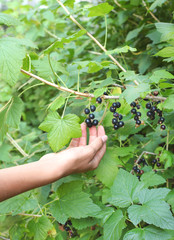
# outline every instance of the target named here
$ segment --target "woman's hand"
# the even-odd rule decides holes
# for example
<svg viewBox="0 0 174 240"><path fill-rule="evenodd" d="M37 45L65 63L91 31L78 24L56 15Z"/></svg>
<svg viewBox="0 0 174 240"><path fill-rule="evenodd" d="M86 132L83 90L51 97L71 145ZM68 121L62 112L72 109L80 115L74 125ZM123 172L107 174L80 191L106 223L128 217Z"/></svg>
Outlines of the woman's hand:
<svg viewBox="0 0 174 240"><path fill-rule="evenodd" d="M106 150L106 143L107 137L105 134L104 128L101 126L97 127L99 128L93 127L89 128L90 137L89 135L89 143L87 146L87 137L86 124L82 122L81 126L82 132L82 137L80 138L73 138L68 148L58 153L51 153L44 156L40 159L40 161L44 161L49 166L54 166L52 174L53 180L54 181L56 176L58 177L59 174L61 174L61 178L70 174L84 172L95 169L97 168Z"/></svg>

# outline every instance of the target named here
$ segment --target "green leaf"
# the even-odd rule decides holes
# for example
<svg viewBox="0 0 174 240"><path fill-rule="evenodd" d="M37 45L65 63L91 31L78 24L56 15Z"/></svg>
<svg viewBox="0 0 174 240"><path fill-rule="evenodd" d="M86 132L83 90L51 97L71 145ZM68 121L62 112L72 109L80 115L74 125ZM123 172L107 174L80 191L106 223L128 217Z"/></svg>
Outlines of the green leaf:
<svg viewBox="0 0 174 240"><path fill-rule="evenodd" d="M174 47L166 47L164 48L155 54L154 56L167 57L174 57Z"/></svg>
<svg viewBox="0 0 174 240"><path fill-rule="evenodd" d="M106 90L106 88L99 88L95 90L93 94L94 94L95 98L99 97L99 96L103 95L103 94Z"/></svg>
<svg viewBox="0 0 174 240"><path fill-rule="evenodd" d="M39 128L44 131L48 132L48 141L52 150L56 152L57 151L59 150L67 144L71 138L77 138L81 137L81 128L79 123L80 119L74 114L69 114L61 118L57 112L50 112L47 116L45 120L40 124Z"/></svg>
<svg viewBox="0 0 174 240"><path fill-rule="evenodd" d="M115 210L117 211L113 213L105 223L104 226L104 240L113 240L120 239L121 235L122 235L122 231L126 226L125 222L126 218L123 215L122 211L120 210Z"/></svg>
<svg viewBox="0 0 174 240"><path fill-rule="evenodd" d="M157 29L158 32L161 33L161 41L167 41L171 39L173 39L174 29L174 24L170 23L162 22L158 22L160 23L155 23L155 25Z"/></svg>
<svg viewBox="0 0 174 240"><path fill-rule="evenodd" d="M150 171L152 172L147 172L142 175L141 178L141 182L144 183L144 187L156 186L162 184L166 182L166 180L162 177L154 172Z"/></svg>
<svg viewBox="0 0 174 240"><path fill-rule="evenodd" d="M3 24L9 26L18 26L20 23L20 21L12 16L8 14L2 13L0 13L0 24Z"/></svg>
<svg viewBox="0 0 174 240"><path fill-rule="evenodd" d="M45 240L47 237L49 229L50 231L53 227L53 226L49 219L45 216L43 216L39 218L35 221L30 221L28 225L28 229L31 231L34 236L34 240Z"/></svg>
<svg viewBox="0 0 174 240"><path fill-rule="evenodd" d="M168 195L167 195L165 200L166 200L169 205L171 205L171 207L174 214L174 189L171 191L170 191Z"/></svg>
<svg viewBox="0 0 174 240"><path fill-rule="evenodd" d="M28 211L33 210L38 207L38 203L36 199L29 198L30 193L28 192L27 192L11 198L6 200L2 202L0 202L0 210L1 214L12 213L12 215L17 215L15 214L22 213L24 211Z"/></svg>
<svg viewBox="0 0 174 240"><path fill-rule="evenodd" d="M132 222L135 226L140 222L143 221L149 224L152 224L156 226L161 228L166 229L174 230L174 218L171 213L169 205L165 202L161 200L155 200L157 199L153 200L147 202L141 206L139 205L133 205L128 208L128 211L129 217Z"/></svg>
<svg viewBox="0 0 174 240"><path fill-rule="evenodd" d="M140 33L144 26L144 23L142 26L129 32L126 37L126 41L129 41L138 36L139 32Z"/></svg>
<svg viewBox="0 0 174 240"><path fill-rule="evenodd" d="M97 220L93 218L88 217L88 218L72 219L71 220L73 227L79 230L84 229L91 226L95 225L97 222Z"/></svg>
<svg viewBox="0 0 174 240"><path fill-rule="evenodd" d="M6 41L6 38L2 38L1 40L0 38L0 73L1 79L5 81L11 85L12 86L17 82L20 71L22 65L22 61L25 56L25 49L18 44L12 41Z"/></svg>
<svg viewBox="0 0 174 240"><path fill-rule="evenodd" d="M167 240L171 239L171 238L170 234L165 231L154 226L147 226L149 227L141 228L136 228L129 231L125 234L123 240L150 240Z"/></svg>
<svg viewBox="0 0 174 240"><path fill-rule="evenodd" d="M73 9L75 1L76 0L66 0L64 4L64 5L69 7Z"/></svg>
<svg viewBox="0 0 174 240"><path fill-rule="evenodd" d="M98 167L95 171L95 173L98 179L104 184L109 187L112 185L114 180L116 176L118 171L118 166L117 168L118 162L117 163L118 159L119 158L115 157L111 150L110 148L109 150L107 150Z"/></svg>
<svg viewBox="0 0 174 240"><path fill-rule="evenodd" d="M164 108L169 109L173 109L174 101L174 94L171 94L171 96L170 94L162 105Z"/></svg>
<svg viewBox="0 0 174 240"><path fill-rule="evenodd" d="M155 0L152 5L151 5L149 9L152 10L153 10L157 7L161 7L164 2L165 4L166 0Z"/></svg>
<svg viewBox="0 0 174 240"><path fill-rule="evenodd" d="M138 50L135 48L129 47L131 46L126 45L126 46L119 48L113 49L115 50L106 51L105 53L106 55L113 54L127 53L128 51L132 51L133 52Z"/></svg>
<svg viewBox="0 0 174 240"><path fill-rule="evenodd" d="M11 239L16 240L22 239L26 232L28 232L28 230L23 226L18 225L20 224L16 224L12 226L12 229L11 227L9 231L10 237Z"/></svg>
<svg viewBox="0 0 174 240"><path fill-rule="evenodd" d="M138 195L140 203L143 204L144 204L150 201L155 200L164 200L166 196L170 191L170 189L166 188L160 188L156 189L144 189L140 191Z"/></svg>
<svg viewBox="0 0 174 240"><path fill-rule="evenodd" d="M154 72L153 72L152 76L150 78L151 82L156 83L157 83L161 80L159 79L173 79L174 77L174 75L173 75L167 71L165 70L158 70Z"/></svg>
<svg viewBox="0 0 174 240"><path fill-rule="evenodd" d="M92 7L88 9L89 11L88 17L102 16L109 13L112 9L113 10L114 7L110 5L106 2L104 3L102 3L96 6Z"/></svg>
<svg viewBox="0 0 174 240"><path fill-rule="evenodd" d="M49 106L49 108L53 111L55 111L64 105L65 101L65 98L61 96L58 96Z"/></svg>
<svg viewBox="0 0 174 240"><path fill-rule="evenodd" d="M143 185L138 181L137 177L131 174L124 170L120 169L117 175L113 185L111 188L111 192L112 196L109 200L109 202L115 206L121 207L122 208L127 207L131 204L138 199L138 194L141 189L142 189ZM124 192L123 190L124 188Z"/></svg>
<svg viewBox="0 0 174 240"><path fill-rule="evenodd" d="M75 182L65 183L63 184L59 187L57 192L58 200L50 204L50 208L51 212L56 219L60 222L64 224L68 217L77 218L75 219L85 218L91 216L92 216L97 213L101 210L96 204L94 204L90 198L89 194L86 193L82 191L82 184L84 184L80 181L73 181Z"/></svg>
<svg viewBox="0 0 174 240"><path fill-rule="evenodd" d="M174 161L173 155L174 154L169 151L165 150L163 150L162 154L160 156L160 162L164 163L164 168L167 169L167 168L172 166L173 164L173 159Z"/></svg>

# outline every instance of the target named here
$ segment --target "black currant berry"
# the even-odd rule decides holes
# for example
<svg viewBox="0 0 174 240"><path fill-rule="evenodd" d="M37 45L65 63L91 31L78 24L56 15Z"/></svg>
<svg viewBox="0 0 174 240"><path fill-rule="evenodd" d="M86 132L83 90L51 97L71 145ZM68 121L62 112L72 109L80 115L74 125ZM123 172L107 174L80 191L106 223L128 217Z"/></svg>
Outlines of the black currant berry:
<svg viewBox="0 0 174 240"><path fill-rule="evenodd" d="M133 102L129 105L132 107L136 107L136 103L134 102Z"/></svg>
<svg viewBox="0 0 174 240"><path fill-rule="evenodd" d="M112 105L113 108L116 108L117 107L117 103L115 101Z"/></svg>
<svg viewBox="0 0 174 240"><path fill-rule="evenodd" d="M90 112L91 111L87 108L84 109L85 114L89 114Z"/></svg>
<svg viewBox="0 0 174 240"><path fill-rule="evenodd" d="M120 108L121 107L121 103L120 102L116 102L117 105L116 108Z"/></svg>
<svg viewBox="0 0 174 240"><path fill-rule="evenodd" d="M155 112L156 110L156 106L152 106L151 109L152 112Z"/></svg>
<svg viewBox="0 0 174 240"><path fill-rule="evenodd" d="M139 118L141 116L141 112L137 112L136 114Z"/></svg>
<svg viewBox="0 0 174 240"><path fill-rule="evenodd" d="M108 93L106 92L104 92L103 95L108 95Z"/></svg>
<svg viewBox="0 0 174 240"><path fill-rule="evenodd" d="M142 160L141 157L137 163L140 164L142 163Z"/></svg>
<svg viewBox="0 0 174 240"><path fill-rule="evenodd" d="M119 127L123 127L124 126L124 122L123 121L119 121L118 123Z"/></svg>
<svg viewBox="0 0 174 240"><path fill-rule="evenodd" d="M159 92L158 91L154 91L153 94L154 96L158 96Z"/></svg>
<svg viewBox="0 0 174 240"><path fill-rule="evenodd" d="M141 161L142 163L146 162L144 156L142 159L141 157Z"/></svg>
<svg viewBox="0 0 174 240"><path fill-rule="evenodd" d="M110 110L111 112L115 112L115 108L112 106L111 105Z"/></svg>
<svg viewBox="0 0 174 240"><path fill-rule="evenodd" d="M137 120L136 123L137 125L141 125L141 120Z"/></svg>
<svg viewBox="0 0 174 240"><path fill-rule="evenodd" d="M137 116L138 115L134 116L134 120L138 120L140 118Z"/></svg>
<svg viewBox="0 0 174 240"><path fill-rule="evenodd" d="M102 103L102 101L101 97L97 97L96 101L99 103Z"/></svg>
<svg viewBox="0 0 174 240"><path fill-rule="evenodd" d="M114 119L113 117L112 122L114 124L118 123L118 121L115 117Z"/></svg>
<svg viewBox="0 0 174 240"><path fill-rule="evenodd" d="M91 119L87 118L85 121L86 124L91 123Z"/></svg>
<svg viewBox="0 0 174 240"><path fill-rule="evenodd" d="M148 110L147 115L149 117L153 116L153 114L150 110L149 112Z"/></svg>
<svg viewBox="0 0 174 240"><path fill-rule="evenodd" d="M140 109L140 105L136 105L137 109Z"/></svg>
<svg viewBox="0 0 174 240"><path fill-rule="evenodd" d="M118 119L121 120L123 119L123 116L120 114L119 113Z"/></svg>
<svg viewBox="0 0 174 240"><path fill-rule="evenodd" d="M87 127L90 128L93 126L92 122L88 122L90 123L87 123Z"/></svg>
<svg viewBox="0 0 174 240"><path fill-rule="evenodd" d="M165 125L161 125L161 129L164 130L166 129L166 126Z"/></svg>
<svg viewBox="0 0 174 240"><path fill-rule="evenodd" d="M89 118L92 119L96 118L95 117L95 115L91 113L90 115L89 113Z"/></svg>
<svg viewBox="0 0 174 240"><path fill-rule="evenodd" d="M65 231L69 231L71 229L69 227L65 226L64 227Z"/></svg>
<svg viewBox="0 0 174 240"><path fill-rule="evenodd" d="M147 103L146 106L147 109L150 109L151 108L151 104L149 103Z"/></svg>
<svg viewBox="0 0 174 240"><path fill-rule="evenodd" d="M90 108L90 109L93 113L96 109L95 105L91 105Z"/></svg>
<svg viewBox="0 0 174 240"><path fill-rule="evenodd" d="M161 166L161 163L157 162L156 166L159 167Z"/></svg>
<svg viewBox="0 0 174 240"><path fill-rule="evenodd" d="M137 170L137 166L134 166L133 169L136 173Z"/></svg>
<svg viewBox="0 0 174 240"><path fill-rule="evenodd" d="M138 173L138 175L141 171L138 167L136 171Z"/></svg>
<svg viewBox="0 0 174 240"><path fill-rule="evenodd" d="M117 117L115 118L119 117L119 113L115 112L113 113L113 117Z"/></svg>
<svg viewBox="0 0 174 240"><path fill-rule="evenodd" d="M118 124L115 124L114 127L115 130L119 129L119 128Z"/></svg>
<svg viewBox="0 0 174 240"><path fill-rule="evenodd" d="M157 162L156 158L155 160L154 158L152 161L152 164L156 164Z"/></svg>
<svg viewBox="0 0 174 240"><path fill-rule="evenodd" d="M160 124L164 122L165 120L165 118L164 117L160 117L159 120L161 123Z"/></svg>
<svg viewBox="0 0 174 240"><path fill-rule="evenodd" d="M136 112L137 112L135 108L133 108L132 110L131 108L131 113L136 114Z"/></svg>
<svg viewBox="0 0 174 240"><path fill-rule="evenodd" d="M73 223L69 220L67 220L66 224L71 226L72 224Z"/></svg>
<svg viewBox="0 0 174 240"><path fill-rule="evenodd" d="M93 126L97 126L98 124L98 120L94 119L96 120L93 120L92 124Z"/></svg>

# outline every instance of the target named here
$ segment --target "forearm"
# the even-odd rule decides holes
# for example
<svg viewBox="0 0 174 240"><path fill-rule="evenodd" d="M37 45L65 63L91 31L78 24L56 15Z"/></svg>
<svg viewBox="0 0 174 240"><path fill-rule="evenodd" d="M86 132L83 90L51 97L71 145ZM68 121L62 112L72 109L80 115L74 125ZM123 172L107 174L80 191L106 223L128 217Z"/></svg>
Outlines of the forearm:
<svg viewBox="0 0 174 240"><path fill-rule="evenodd" d="M0 201L2 201L9 198L21 193L50 183L61 178L62 176L62 172L61 170L56 172L54 171L53 166L50 166L49 162L43 161L36 161L38 162L34 162L23 165L8 168L0 170Z"/></svg>

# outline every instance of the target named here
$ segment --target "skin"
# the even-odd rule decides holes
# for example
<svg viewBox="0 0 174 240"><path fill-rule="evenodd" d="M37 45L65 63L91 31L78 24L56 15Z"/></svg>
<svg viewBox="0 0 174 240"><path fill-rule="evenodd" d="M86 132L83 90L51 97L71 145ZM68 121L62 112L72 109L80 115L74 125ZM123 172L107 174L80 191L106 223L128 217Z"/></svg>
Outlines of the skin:
<svg viewBox="0 0 174 240"><path fill-rule="evenodd" d="M96 169L98 166L106 150L106 144L107 136L105 135L105 131L103 127L99 125L98 129L94 126L89 129L89 144L87 144L87 137L86 124L82 123L81 125L82 133L82 137L72 139L68 148L58 153L50 153L45 155L38 161L30 163L23 165L12 167L0 170L0 202L14 196L32 189L46 185L52 183L57 180L68 175L76 173L80 173Z"/></svg>

